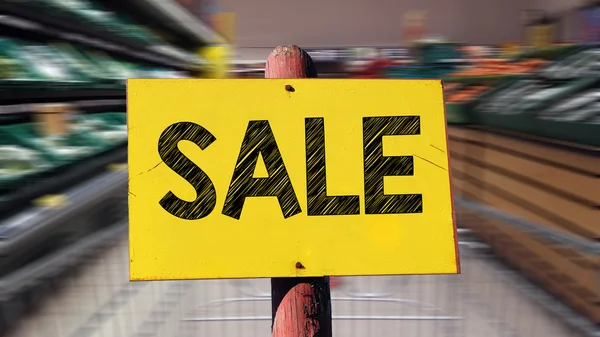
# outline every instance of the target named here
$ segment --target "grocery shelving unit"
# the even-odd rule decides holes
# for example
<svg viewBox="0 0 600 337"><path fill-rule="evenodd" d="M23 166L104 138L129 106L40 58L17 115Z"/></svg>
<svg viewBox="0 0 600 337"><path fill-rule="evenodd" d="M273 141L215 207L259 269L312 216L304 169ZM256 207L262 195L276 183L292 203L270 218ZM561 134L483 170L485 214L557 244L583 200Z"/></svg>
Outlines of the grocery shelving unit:
<svg viewBox="0 0 600 337"><path fill-rule="evenodd" d="M480 121L486 125L579 144L596 147L600 146L597 135L600 128L600 110L598 104L600 96L600 75L598 68L600 57L600 45L588 45L573 50L537 71L495 89L493 94L478 104L477 108Z"/></svg>
<svg viewBox="0 0 600 337"><path fill-rule="evenodd" d="M150 62L180 69L188 69L189 65L181 60L170 58L155 51L137 41L113 34L92 26L82 25L68 17L61 17L58 13L51 15L34 7L23 4L17 4L3 0L0 3L0 24L5 29L10 29L12 33L21 36L33 36L79 43L105 51L118 54L141 61Z"/></svg>
<svg viewBox="0 0 600 337"><path fill-rule="evenodd" d="M577 312L579 322L600 322L600 312L597 307L599 292L597 281L597 261L583 267L581 261L596 261L598 254L598 228L593 220L598 210L598 199L594 189L598 182L600 114L600 75L598 71L600 48L597 44L581 45L561 45L528 51L514 59L543 58L546 64L521 75L498 80L483 93L471 101L460 104L466 119L454 123L466 122L469 126L453 126L448 129L453 171L454 196L458 214L470 214L471 219L467 226L484 241L490 243L496 253L545 290ZM452 111L447 104L447 114Z"/></svg>
<svg viewBox="0 0 600 337"><path fill-rule="evenodd" d="M47 284L75 266L79 258L101 247L105 241L126 230L127 150L126 101L125 80L134 77L190 77L204 62L194 54L196 47L219 42L220 38L206 26L174 5L173 1L112 1L82 0L66 2L59 0L42 0L14 1L0 0L0 163L0 332L4 325L13 323L21 313L15 305L25 298L34 299ZM51 120L40 111L57 108Z"/></svg>

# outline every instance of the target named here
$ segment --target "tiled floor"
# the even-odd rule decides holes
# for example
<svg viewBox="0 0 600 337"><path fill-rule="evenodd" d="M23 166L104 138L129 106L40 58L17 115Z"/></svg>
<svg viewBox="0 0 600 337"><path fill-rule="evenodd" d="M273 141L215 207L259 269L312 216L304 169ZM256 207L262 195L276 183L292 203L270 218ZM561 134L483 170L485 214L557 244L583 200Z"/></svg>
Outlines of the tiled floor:
<svg viewBox="0 0 600 337"><path fill-rule="evenodd" d="M171 281L167 282L128 282L128 255L126 238L122 238L100 256L87 262L78 274L69 278L42 303L40 309L24 320L10 336L15 337L130 337L136 336L185 337L208 336L212 337L265 336L270 335L270 309L268 280ZM334 333L335 337L354 336L459 336L494 337L498 336L549 337L578 336L519 292L516 285L502 278L498 269L472 253L462 253L462 275L446 276L365 277L343 279L344 288L333 290ZM366 300L357 293L384 293L376 300Z"/></svg>

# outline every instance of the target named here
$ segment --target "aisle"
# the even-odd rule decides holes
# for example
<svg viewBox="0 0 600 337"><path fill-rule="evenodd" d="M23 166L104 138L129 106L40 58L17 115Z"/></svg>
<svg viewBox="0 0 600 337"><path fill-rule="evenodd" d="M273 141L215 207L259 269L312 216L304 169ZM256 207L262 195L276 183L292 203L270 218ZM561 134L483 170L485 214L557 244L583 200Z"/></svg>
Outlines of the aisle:
<svg viewBox="0 0 600 337"><path fill-rule="evenodd" d="M78 274L71 276L44 302L38 311L23 321L10 337L95 337L172 336L185 337L208 336L214 337L255 336L268 336L270 331L269 280L203 281L127 282L128 254L126 238L122 238L100 256L88 261ZM518 292L518 285L504 279L497 269L484 258L466 249L462 249L463 274L459 276L424 276L352 278L342 279L345 286L333 292L334 330L335 336L381 336L391 335L412 336L505 336L550 337L577 336ZM364 293L379 294L379 300L363 299Z"/></svg>

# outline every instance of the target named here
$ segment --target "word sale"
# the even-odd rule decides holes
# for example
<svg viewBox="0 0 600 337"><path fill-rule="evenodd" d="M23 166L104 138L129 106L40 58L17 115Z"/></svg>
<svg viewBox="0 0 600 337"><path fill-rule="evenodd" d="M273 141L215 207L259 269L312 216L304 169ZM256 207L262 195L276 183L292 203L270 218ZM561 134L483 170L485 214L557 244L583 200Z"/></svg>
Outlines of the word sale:
<svg viewBox="0 0 600 337"><path fill-rule="evenodd" d="M245 200L249 197L277 197L284 218L288 218L303 212L268 120L249 121L222 210L222 214L235 219L240 219ZM414 174L413 156L383 156L383 136L407 136L420 134L420 116L390 116L388 117L363 117L364 185L364 205L366 214L397 214L422 212L422 194L400 194L388 195L384 194L384 176L410 176ZM209 131L200 125L189 122L181 122L170 125L163 131L158 141L158 151L161 158L167 166L187 181L195 188L198 197L193 201L183 201L169 191L159 202L163 209L177 217L188 220L196 220L204 218L214 211L216 204L216 189L209 176L178 149L178 143L184 140L191 141L203 150L218 140ZM360 214L360 199L359 195L329 196L326 191L325 129L323 118L305 118L306 175L307 191L307 216L336 216ZM268 173L268 178L256 178L252 176L259 157L261 155Z"/></svg>

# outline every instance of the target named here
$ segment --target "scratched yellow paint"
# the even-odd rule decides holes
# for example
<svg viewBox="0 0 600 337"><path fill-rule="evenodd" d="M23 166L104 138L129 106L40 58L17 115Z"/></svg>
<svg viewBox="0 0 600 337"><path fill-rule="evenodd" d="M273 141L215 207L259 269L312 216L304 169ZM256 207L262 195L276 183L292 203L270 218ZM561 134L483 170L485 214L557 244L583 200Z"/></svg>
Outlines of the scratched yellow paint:
<svg viewBox="0 0 600 337"><path fill-rule="evenodd" d="M130 279L136 280L279 277L290 276L412 274L451 274L459 272L449 174L445 117L441 82L437 80L343 80L327 79L257 80L151 80L135 79L128 82L130 256ZM303 213L284 219L276 197L247 198L239 221L226 216L221 211L249 120L269 120ZM421 135L383 137L384 156L414 155L414 176L384 177L386 194L423 193L423 214L364 215L364 191L362 118L369 116L397 116L418 114L421 118ZM190 184L162 162L157 149L159 135L171 124L184 121L199 124L215 135L216 141L203 150L188 141L179 142L179 149L208 175L216 188L217 202L213 213L200 220L183 220L168 213L158 203L169 190L182 200L193 201L197 196ZM324 117L328 195L360 195L361 215L307 217L305 138L304 121L305 117ZM283 90L286 84L293 85L294 93ZM301 262L305 269L296 269L296 262Z"/></svg>

